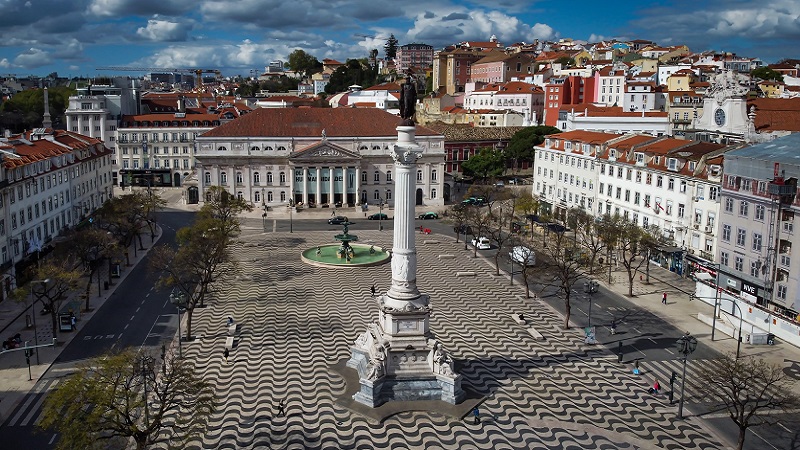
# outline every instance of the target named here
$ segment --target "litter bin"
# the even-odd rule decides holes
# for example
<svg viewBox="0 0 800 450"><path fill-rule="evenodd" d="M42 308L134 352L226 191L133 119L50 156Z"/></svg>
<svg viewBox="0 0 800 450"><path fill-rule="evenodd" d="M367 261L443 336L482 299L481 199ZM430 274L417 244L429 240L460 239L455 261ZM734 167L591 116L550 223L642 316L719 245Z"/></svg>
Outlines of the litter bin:
<svg viewBox="0 0 800 450"><path fill-rule="evenodd" d="M774 334L771 333L767 335L767 344L770 345L774 345L775 338Z"/></svg>
<svg viewBox="0 0 800 450"><path fill-rule="evenodd" d="M25 319L26 317L26 328L31 328L32 326L32 318L30 314L26 314Z"/></svg>
<svg viewBox="0 0 800 450"><path fill-rule="evenodd" d="M104 289L107 290L109 289L109 283L106 281L104 281Z"/></svg>

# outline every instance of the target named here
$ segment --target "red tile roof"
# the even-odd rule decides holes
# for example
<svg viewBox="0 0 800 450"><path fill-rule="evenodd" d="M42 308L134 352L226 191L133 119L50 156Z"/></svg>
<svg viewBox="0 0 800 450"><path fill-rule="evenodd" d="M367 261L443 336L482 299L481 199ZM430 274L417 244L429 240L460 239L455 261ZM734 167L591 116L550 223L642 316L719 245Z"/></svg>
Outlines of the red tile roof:
<svg viewBox="0 0 800 450"><path fill-rule="evenodd" d="M620 134L578 130L565 132L547 136L550 138L572 141L578 141L586 143L603 143L613 139L620 138Z"/></svg>
<svg viewBox="0 0 800 450"><path fill-rule="evenodd" d="M303 137L320 136L324 130L329 137L365 137L396 136L399 117L379 109L345 108L261 108L202 134L203 137ZM438 134L426 128L417 125L416 135L421 136L434 136Z"/></svg>
<svg viewBox="0 0 800 450"><path fill-rule="evenodd" d="M757 98L748 101L748 113L753 105L756 109L755 126L757 131L787 131L800 132L800 98L785 99Z"/></svg>

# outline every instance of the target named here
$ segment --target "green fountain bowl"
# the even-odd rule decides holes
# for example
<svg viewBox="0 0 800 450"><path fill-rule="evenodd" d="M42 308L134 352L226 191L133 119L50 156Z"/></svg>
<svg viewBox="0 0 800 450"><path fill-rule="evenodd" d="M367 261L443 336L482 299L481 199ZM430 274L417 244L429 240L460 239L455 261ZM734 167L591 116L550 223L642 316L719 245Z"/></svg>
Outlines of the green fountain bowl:
<svg viewBox="0 0 800 450"><path fill-rule="evenodd" d="M354 255L349 262L345 257L339 257L338 251L342 245L338 244L328 244L319 246L320 254L317 256L317 247L313 247L305 250L301 253L301 258L305 263L316 266L325 267L367 267L381 265L390 261L390 253L381 247L374 246L375 254L370 254L370 245L350 243L350 247L353 249Z"/></svg>

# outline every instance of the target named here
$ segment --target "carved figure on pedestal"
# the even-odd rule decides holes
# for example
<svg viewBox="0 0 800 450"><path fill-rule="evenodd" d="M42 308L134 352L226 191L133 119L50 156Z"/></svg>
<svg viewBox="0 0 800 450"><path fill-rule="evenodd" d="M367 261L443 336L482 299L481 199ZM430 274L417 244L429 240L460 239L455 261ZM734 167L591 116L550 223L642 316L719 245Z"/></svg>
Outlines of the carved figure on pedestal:
<svg viewBox="0 0 800 450"><path fill-rule="evenodd" d="M401 87L400 102L400 116L403 120L403 124L414 125L413 119L412 119L415 113L415 107L417 95L413 77L409 75Z"/></svg>

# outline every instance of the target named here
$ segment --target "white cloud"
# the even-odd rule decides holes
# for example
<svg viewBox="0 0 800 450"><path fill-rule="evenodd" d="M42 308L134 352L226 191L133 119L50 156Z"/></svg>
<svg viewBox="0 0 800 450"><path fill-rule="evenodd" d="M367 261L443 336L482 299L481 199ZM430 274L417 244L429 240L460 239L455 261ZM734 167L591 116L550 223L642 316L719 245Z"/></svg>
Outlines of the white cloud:
<svg viewBox="0 0 800 450"><path fill-rule="evenodd" d="M195 0L91 0L87 8L88 12L99 17L119 17L127 15L145 16L146 17L156 14L167 15L178 15L192 11L198 7Z"/></svg>
<svg viewBox="0 0 800 450"><path fill-rule="evenodd" d="M551 39L557 37L558 33L550 26L546 24L538 23L531 25L525 23L518 18L498 11L486 11L451 8L440 10L430 8L416 15L413 28L409 31L407 36L409 41L422 41L438 47L462 41L487 41L494 34L502 44L511 44L523 41L531 42L535 39Z"/></svg>
<svg viewBox="0 0 800 450"><path fill-rule="evenodd" d="M30 69L40 67L51 63L52 61L51 55L46 51L36 48L31 48L14 57L14 65L17 66Z"/></svg>
<svg viewBox="0 0 800 450"><path fill-rule="evenodd" d="M0 67L6 68L10 68L13 66L7 58L3 58L1 59L0 60Z"/></svg>
<svg viewBox="0 0 800 450"><path fill-rule="evenodd" d="M552 27L546 24L536 23L531 29L529 41L534 39L545 40L552 40L556 39L561 35L552 28Z"/></svg>
<svg viewBox="0 0 800 450"><path fill-rule="evenodd" d="M188 33L193 27L189 24L155 18L148 20L147 26L138 28L136 35L146 40L161 42L180 41L184 41L188 39Z"/></svg>

